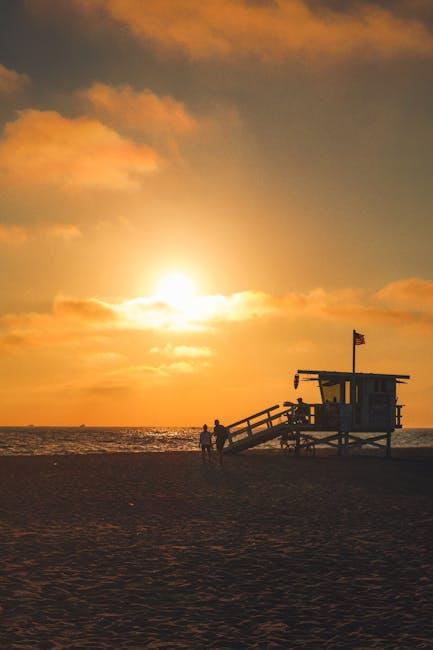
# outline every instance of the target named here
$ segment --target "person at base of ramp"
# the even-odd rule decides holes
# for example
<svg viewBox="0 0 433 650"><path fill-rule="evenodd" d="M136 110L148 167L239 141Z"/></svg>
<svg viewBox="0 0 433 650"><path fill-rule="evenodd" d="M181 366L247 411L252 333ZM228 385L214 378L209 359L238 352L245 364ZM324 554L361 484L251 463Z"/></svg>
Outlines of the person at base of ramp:
<svg viewBox="0 0 433 650"><path fill-rule="evenodd" d="M223 465L223 450L226 440L227 442L228 435L225 427L220 423L218 419L216 419L214 425L215 423L213 435L215 436L216 442L216 447L218 454L220 467Z"/></svg>
<svg viewBox="0 0 433 650"><path fill-rule="evenodd" d="M212 445L211 442L211 433L208 429L207 424L204 424L201 433L200 431L199 446L202 452L202 460L205 465L206 461L206 454L207 456L207 460L210 465L212 463L211 456Z"/></svg>

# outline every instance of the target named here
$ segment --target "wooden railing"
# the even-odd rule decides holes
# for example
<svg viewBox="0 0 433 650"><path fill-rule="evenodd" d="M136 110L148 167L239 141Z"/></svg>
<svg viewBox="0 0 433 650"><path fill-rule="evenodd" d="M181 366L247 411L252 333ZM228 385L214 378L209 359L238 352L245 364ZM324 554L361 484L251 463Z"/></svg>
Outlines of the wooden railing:
<svg viewBox="0 0 433 650"><path fill-rule="evenodd" d="M275 413L276 410L280 408L278 404L270 407L231 424L226 427L230 443L232 439L242 434L252 435L255 430L264 425L268 428L272 428L276 420L286 413L285 411Z"/></svg>
<svg viewBox="0 0 433 650"><path fill-rule="evenodd" d="M397 403L396 408L396 428L401 428L402 426L401 422L402 416L401 409L402 409L404 405L398 405Z"/></svg>
<svg viewBox="0 0 433 650"><path fill-rule="evenodd" d="M280 408L278 404L270 407L231 424L226 427L230 443L237 437L244 434L250 436L265 428L271 428L285 420L292 428L296 429L296 426L314 426L317 420L317 408L323 405L309 404L295 404L285 403L286 408L284 410L276 411Z"/></svg>
<svg viewBox="0 0 433 650"><path fill-rule="evenodd" d="M323 408L323 404L300 403L283 402L287 409L286 413L289 424L294 427L297 425L310 425L314 427L319 422L319 415Z"/></svg>
<svg viewBox="0 0 433 650"><path fill-rule="evenodd" d="M237 437L242 435L251 436L263 430L270 429L283 422L287 423L293 431L324 430L333 430L338 431L340 427L340 413L338 408L326 411L324 403L314 404L284 402L285 409L281 411L278 404L270 407L231 424L226 427L230 443ZM401 428L401 411L402 405L396 405L395 420L395 428Z"/></svg>

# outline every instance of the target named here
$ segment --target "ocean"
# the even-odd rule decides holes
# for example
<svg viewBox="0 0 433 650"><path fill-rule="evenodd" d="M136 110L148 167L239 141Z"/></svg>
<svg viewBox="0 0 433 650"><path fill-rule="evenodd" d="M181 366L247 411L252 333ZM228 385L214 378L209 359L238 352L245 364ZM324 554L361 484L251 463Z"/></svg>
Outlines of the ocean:
<svg viewBox="0 0 433 650"><path fill-rule="evenodd" d="M30 456L80 454L134 452L192 451L198 449L199 428L170 427L44 427L29 426L25 427L0 427L0 456ZM393 435L393 447L433 447L433 428L419 428L397 430ZM263 444L260 448L278 448L279 444L278 440Z"/></svg>

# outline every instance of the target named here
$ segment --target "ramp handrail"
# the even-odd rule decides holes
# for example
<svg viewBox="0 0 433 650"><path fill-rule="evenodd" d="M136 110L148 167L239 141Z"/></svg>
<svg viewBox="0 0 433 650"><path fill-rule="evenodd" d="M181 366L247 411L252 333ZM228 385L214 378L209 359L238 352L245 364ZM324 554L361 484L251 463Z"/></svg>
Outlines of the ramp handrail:
<svg viewBox="0 0 433 650"><path fill-rule="evenodd" d="M270 407L259 412L249 416L243 419L226 426L227 429L230 429L250 420L255 419L255 418L268 413L275 410L275 409L279 408L279 404L277 404Z"/></svg>
<svg viewBox="0 0 433 650"><path fill-rule="evenodd" d="M286 415L286 411L282 411L272 416L253 423L248 426L242 428L234 431L233 432L229 431L229 438L232 438L246 432L249 435L251 435L254 429L264 424L267 424L268 428L272 428L273 425L272 422L277 419L281 417Z"/></svg>
<svg viewBox="0 0 433 650"><path fill-rule="evenodd" d="M233 438L245 433L249 436L253 435L253 433L258 433L256 429L265 425L267 429L272 429L274 426L274 421L283 417L289 417L286 410L271 414L271 413L280 407L277 405L255 414L238 422L226 427L230 443L233 441ZM233 427L239 424L243 424L246 423L246 426L233 430ZM255 418L259 417L265 413L267 417L252 421Z"/></svg>

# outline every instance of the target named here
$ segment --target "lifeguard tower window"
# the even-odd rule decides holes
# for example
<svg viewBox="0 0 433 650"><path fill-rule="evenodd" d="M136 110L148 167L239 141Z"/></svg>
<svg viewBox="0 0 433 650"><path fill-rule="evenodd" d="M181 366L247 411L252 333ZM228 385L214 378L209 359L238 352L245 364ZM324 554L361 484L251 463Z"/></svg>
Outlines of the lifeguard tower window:
<svg viewBox="0 0 433 650"><path fill-rule="evenodd" d="M341 381L336 379L328 378L321 378L319 381L322 398L323 403L336 401L339 402L341 401Z"/></svg>
<svg viewBox="0 0 433 650"><path fill-rule="evenodd" d="M333 402L350 404L350 380L346 380L339 377L334 378L330 377L319 377L319 384L323 403L331 403Z"/></svg>

